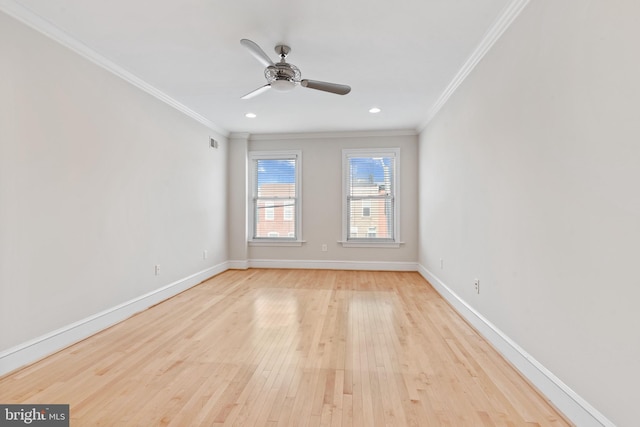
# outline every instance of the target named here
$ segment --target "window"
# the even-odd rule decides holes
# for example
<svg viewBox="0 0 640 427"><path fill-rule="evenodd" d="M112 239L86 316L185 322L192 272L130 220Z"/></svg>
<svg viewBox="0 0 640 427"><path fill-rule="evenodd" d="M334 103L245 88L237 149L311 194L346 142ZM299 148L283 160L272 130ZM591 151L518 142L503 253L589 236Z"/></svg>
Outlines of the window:
<svg viewBox="0 0 640 427"><path fill-rule="evenodd" d="M343 149L343 238L342 242L344 246L385 246L398 247L400 243L399 239L398 210L398 179L399 149ZM359 229L363 230L362 234L357 234Z"/></svg>
<svg viewBox="0 0 640 427"><path fill-rule="evenodd" d="M365 217L370 217L371 213L371 201L369 200L363 200L361 201L362 207L362 216Z"/></svg>
<svg viewBox="0 0 640 427"><path fill-rule="evenodd" d="M275 216L274 207L274 203L272 202L265 202L264 204L265 208L264 213L264 219L266 220L273 221Z"/></svg>
<svg viewBox="0 0 640 427"><path fill-rule="evenodd" d="M287 205L285 206L284 207L284 215L283 219L286 221L292 221L294 218L294 206L292 205Z"/></svg>
<svg viewBox="0 0 640 427"><path fill-rule="evenodd" d="M251 212L249 216L251 235L251 242L261 242L270 243L279 242L283 243L300 242L300 173L301 151L296 151L276 152L250 152L250 206Z"/></svg>

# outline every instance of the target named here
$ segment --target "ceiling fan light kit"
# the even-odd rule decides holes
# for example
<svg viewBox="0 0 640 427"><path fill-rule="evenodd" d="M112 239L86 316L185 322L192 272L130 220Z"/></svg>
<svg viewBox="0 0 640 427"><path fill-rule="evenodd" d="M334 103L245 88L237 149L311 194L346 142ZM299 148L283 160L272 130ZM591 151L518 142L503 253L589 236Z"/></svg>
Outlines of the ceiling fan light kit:
<svg viewBox="0 0 640 427"><path fill-rule="evenodd" d="M258 95L272 88L275 90L284 92L293 90L298 85L303 87L322 91L342 95L347 95L351 90L350 86L313 80L301 79L301 73L298 67L285 61L291 49L288 45L277 45L275 48L276 53L280 56L280 62L274 63L267 55L255 42L247 39L242 39L241 44L246 47L249 51L265 68L264 75L267 81L267 84L250 92L240 99L248 99Z"/></svg>

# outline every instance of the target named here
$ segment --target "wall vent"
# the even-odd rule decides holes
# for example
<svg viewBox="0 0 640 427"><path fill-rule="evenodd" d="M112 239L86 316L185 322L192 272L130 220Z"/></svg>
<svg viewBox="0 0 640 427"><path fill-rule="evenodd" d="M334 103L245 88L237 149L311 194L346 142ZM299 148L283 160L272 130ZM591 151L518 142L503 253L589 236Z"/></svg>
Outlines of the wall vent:
<svg viewBox="0 0 640 427"><path fill-rule="evenodd" d="M211 149L212 148L218 148L218 141L213 138L210 137L210 141L209 141Z"/></svg>

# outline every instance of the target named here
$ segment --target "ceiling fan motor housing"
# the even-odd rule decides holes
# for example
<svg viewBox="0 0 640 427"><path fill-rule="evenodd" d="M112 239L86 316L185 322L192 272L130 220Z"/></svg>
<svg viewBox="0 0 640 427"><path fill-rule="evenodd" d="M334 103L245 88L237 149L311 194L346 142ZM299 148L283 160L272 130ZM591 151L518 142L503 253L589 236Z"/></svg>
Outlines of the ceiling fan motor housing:
<svg viewBox="0 0 640 427"><path fill-rule="evenodd" d="M282 91L287 91L293 89L300 80L301 78L301 71L294 65L282 61L269 66L265 69L265 77L267 81L271 86L274 89Z"/></svg>

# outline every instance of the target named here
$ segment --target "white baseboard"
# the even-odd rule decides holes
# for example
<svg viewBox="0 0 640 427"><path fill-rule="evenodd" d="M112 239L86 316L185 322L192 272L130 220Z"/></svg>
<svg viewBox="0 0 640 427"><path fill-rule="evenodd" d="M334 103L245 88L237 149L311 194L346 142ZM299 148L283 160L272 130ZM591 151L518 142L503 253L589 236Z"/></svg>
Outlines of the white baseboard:
<svg viewBox="0 0 640 427"><path fill-rule="evenodd" d="M346 270L392 271L417 271L417 263L413 262L382 262L360 261L321 260L283 260L261 259L252 259L248 261L248 268L279 268L302 269L323 269Z"/></svg>
<svg viewBox="0 0 640 427"><path fill-rule="evenodd" d="M34 362L86 338L128 318L133 315L190 288L215 275L229 269L227 261L181 279L165 286L83 319L11 348L0 353L0 376Z"/></svg>
<svg viewBox="0 0 640 427"><path fill-rule="evenodd" d="M434 287L436 291L452 305L459 314L463 317L513 365L525 377L563 413L567 418L580 427L615 427L614 423L609 420L522 348L461 298L447 286L436 276L418 263L418 272Z"/></svg>

